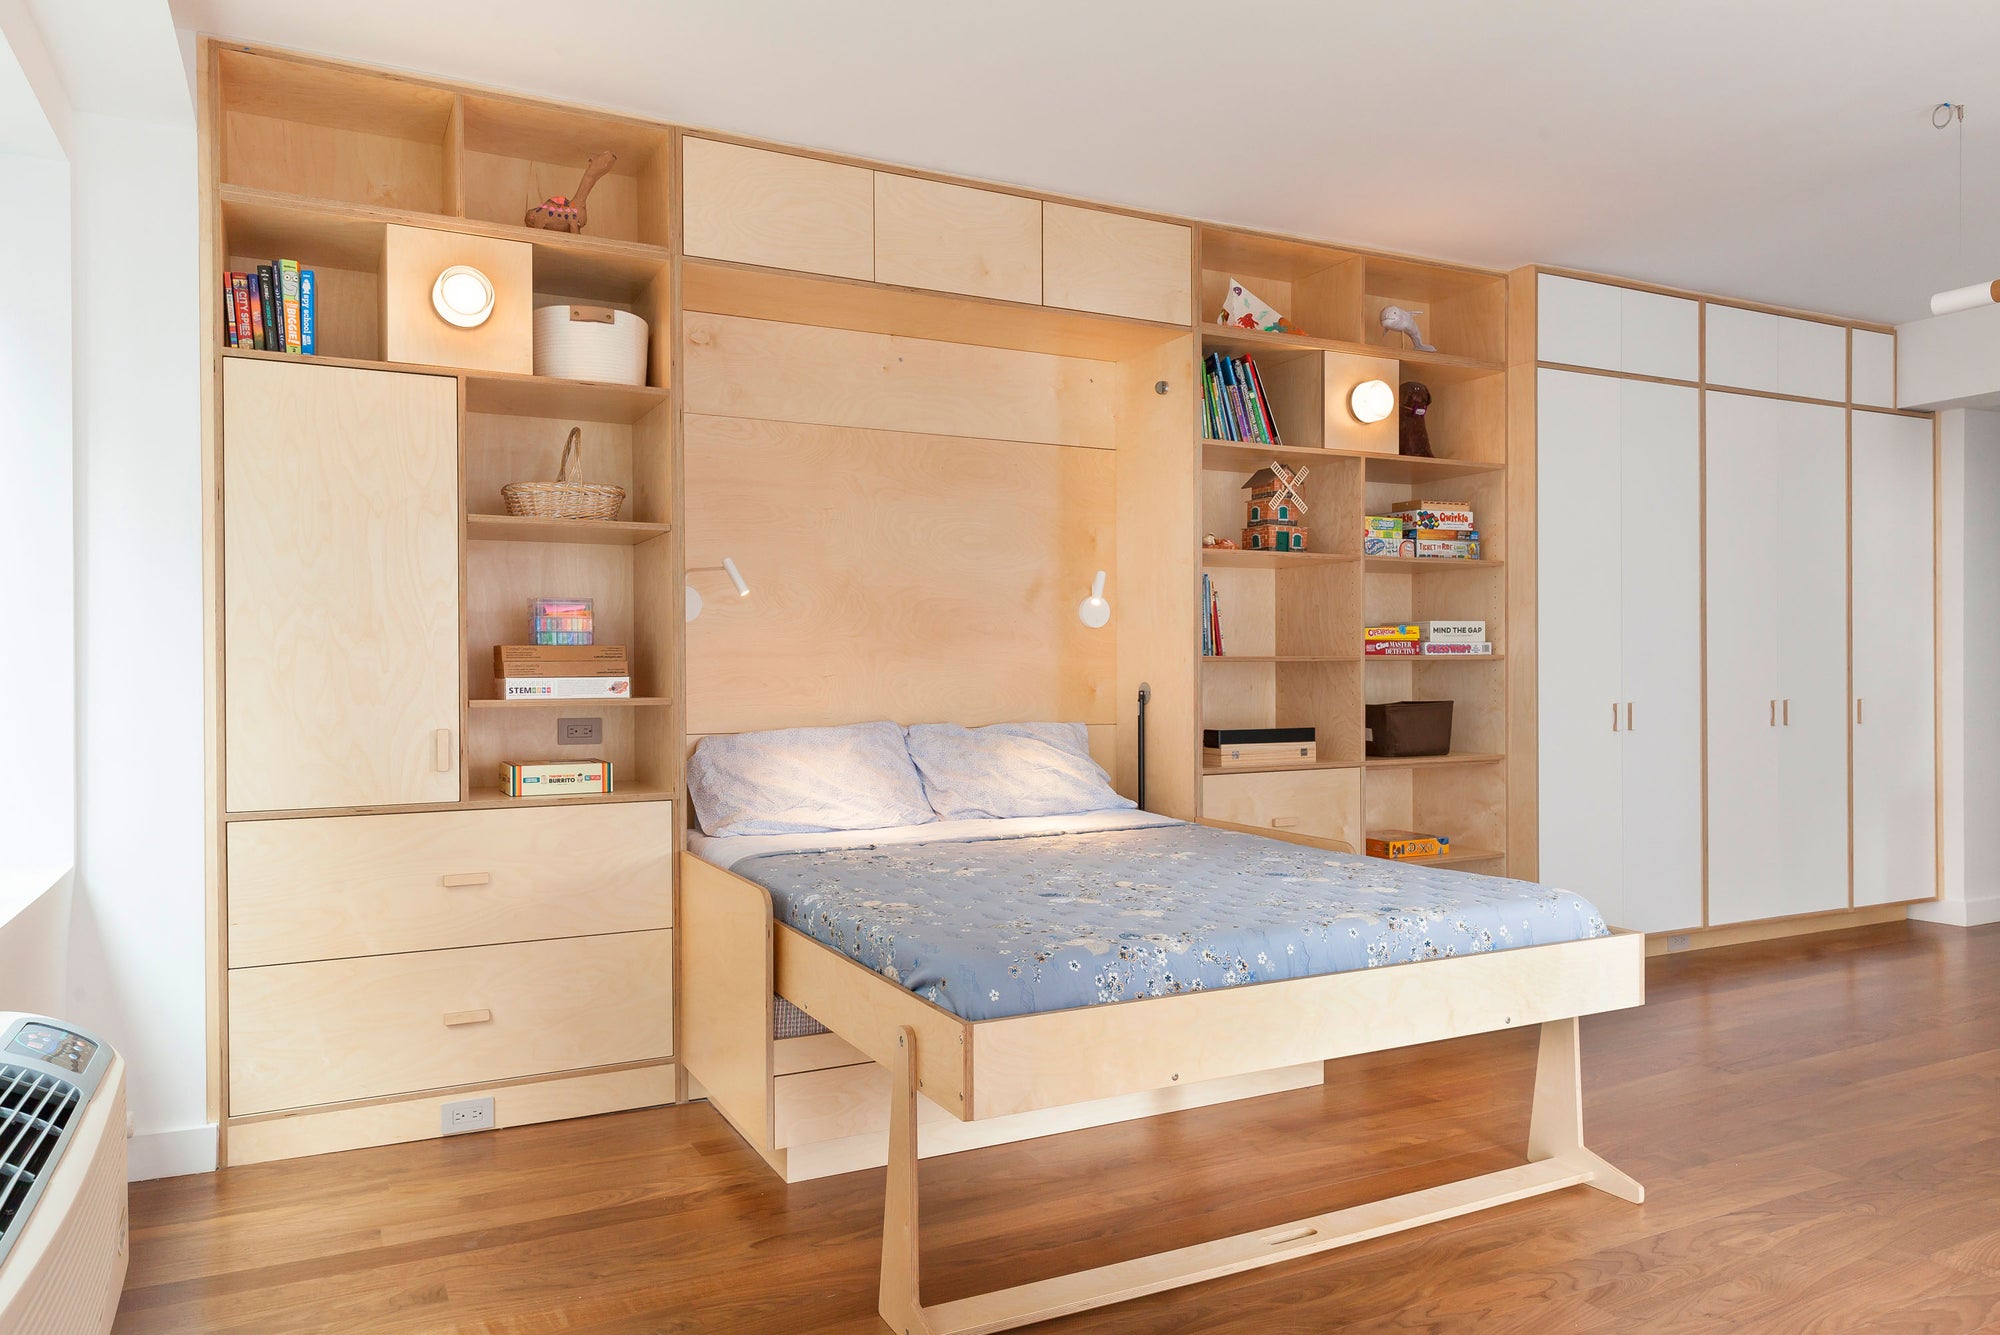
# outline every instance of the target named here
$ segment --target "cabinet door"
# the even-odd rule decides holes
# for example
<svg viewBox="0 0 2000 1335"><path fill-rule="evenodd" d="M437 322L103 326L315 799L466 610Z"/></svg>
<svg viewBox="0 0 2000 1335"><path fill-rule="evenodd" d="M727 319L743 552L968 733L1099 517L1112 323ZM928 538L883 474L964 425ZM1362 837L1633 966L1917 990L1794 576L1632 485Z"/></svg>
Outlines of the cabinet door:
<svg viewBox="0 0 2000 1335"><path fill-rule="evenodd" d="M1042 202L1036 199L877 171L875 175L875 280L881 282L1039 304L1042 294Z"/></svg>
<svg viewBox="0 0 2000 1335"><path fill-rule="evenodd" d="M1614 925L1627 926L1630 904L1621 881L1621 584L1618 543L1603 536L1607 505L1621 494L1621 382L1609 377L1542 369L1538 374L1536 445L1540 878L1591 899Z"/></svg>
<svg viewBox="0 0 2000 1335"><path fill-rule="evenodd" d="M1044 305L1179 324L1192 320L1191 232L1186 226L1049 202L1043 208Z"/></svg>
<svg viewBox="0 0 2000 1335"><path fill-rule="evenodd" d="M691 137L683 138L684 248L688 255L867 280L874 278L874 173L865 168Z"/></svg>
<svg viewBox="0 0 2000 1335"><path fill-rule="evenodd" d="M1847 329L1843 326L1782 316L1778 322L1778 392L1845 403L1847 396Z"/></svg>
<svg viewBox="0 0 2000 1335"><path fill-rule="evenodd" d="M1848 823L1847 562L1846 413L1842 408L1774 400L1782 458L1777 487L1757 497L1776 521L1757 537L1775 549L1779 579L1777 618L1780 688L1780 740L1784 755L1780 788L1785 816L1782 828L1787 873L1783 913L1796 914L1846 908L1849 888Z"/></svg>
<svg viewBox="0 0 2000 1335"><path fill-rule="evenodd" d="M1895 407L1895 335L1857 329L1852 334L1851 369L1852 396L1854 404L1880 407Z"/></svg>
<svg viewBox="0 0 2000 1335"><path fill-rule="evenodd" d="M1783 558L1772 533L1772 500L1783 495L1782 451L1774 409L1779 401L1709 392L1705 443L1707 664L1708 924L1715 925L1779 916L1788 912L1785 885L1791 852L1780 788L1783 777L1777 706L1780 690L1778 625Z"/></svg>
<svg viewBox="0 0 2000 1335"><path fill-rule="evenodd" d="M1620 382L1620 482L1622 673L1626 724L1622 742L1622 840L1624 918L1617 925L1650 932L1702 925L1701 692L1701 435L1698 390L1643 382Z"/></svg>
<svg viewBox="0 0 2000 1335"><path fill-rule="evenodd" d="M1613 286L1544 273L1537 278L1537 359L1541 361L1613 370L1620 369L1621 329L1621 289Z"/></svg>
<svg viewBox="0 0 2000 1335"><path fill-rule="evenodd" d="M1935 633L1933 554L1930 532L1934 507L1932 423L1928 420L1857 411L1852 421L1854 760L1854 903L1860 906L1932 897L1936 890Z"/></svg>
<svg viewBox="0 0 2000 1335"><path fill-rule="evenodd" d="M1699 378L1700 337L1699 308L1695 301L1636 289L1620 289L1621 345L1619 368L1629 373L1692 381Z"/></svg>
<svg viewBox="0 0 2000 1335"><path fill-rule="evenodd" d="M456 384L448 377L233 359L224 366L223 436L225 785L227 809L241 811L455 801L458 797L459 617Z"/></svg>
<svg viewBox="0 0 2000 1335"><path fill-rule="evenodd" d="M1706 307L1706 380L1711 384L1774 392L1779 389L1779 316L1710 302Z"/></svg>

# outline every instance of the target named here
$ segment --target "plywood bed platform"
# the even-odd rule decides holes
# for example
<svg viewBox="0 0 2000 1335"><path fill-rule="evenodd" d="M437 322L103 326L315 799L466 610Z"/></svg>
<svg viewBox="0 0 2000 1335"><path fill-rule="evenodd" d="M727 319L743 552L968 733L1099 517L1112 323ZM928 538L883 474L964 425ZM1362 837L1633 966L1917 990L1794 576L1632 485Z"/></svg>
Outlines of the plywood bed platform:
<svg viewBox="0 0 2000 1335"><path fill-rule="evenodd" d="M1636 1203L1644 1199L1641 1185L1585 1148L1582 1131L1579 1017L1643 1004L1644 937L1630 933L1377 968L974 1022L940 1008L775 919L769 890L685 853L681 867L686 1061L717 1107L767 1158L773 1145L771 997L781 995L891 1074L892 1081L881 1300L881 1315L901 1335L959 1335L1008 1329L1317 1252L1572 1186L1588 1185ZM918 1196L919 1093L962 1123L1015 1116L1530 1024L1542 1027L1529 1137L1524 1165L1266 1229L926 1308L919 1299Z"/></svg>

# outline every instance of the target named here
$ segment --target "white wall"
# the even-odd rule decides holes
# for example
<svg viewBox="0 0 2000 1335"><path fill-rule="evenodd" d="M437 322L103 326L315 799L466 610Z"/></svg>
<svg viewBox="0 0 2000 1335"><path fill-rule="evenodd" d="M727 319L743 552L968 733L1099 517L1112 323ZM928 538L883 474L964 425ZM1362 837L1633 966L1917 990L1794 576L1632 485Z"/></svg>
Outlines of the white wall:
<svg viewBox="0 0 2000 1335"><path fill-rule="evenodd" d="M1983 846L1990 831L2000 826L2000 674L1993 669L2000 660L2000 413L1959 409L1940 413L1940 719L1943 780L1942 831L1942 897L1938 903L1913 907L1912 917L1964 926L2000 922L2000 871Z"/></svg>

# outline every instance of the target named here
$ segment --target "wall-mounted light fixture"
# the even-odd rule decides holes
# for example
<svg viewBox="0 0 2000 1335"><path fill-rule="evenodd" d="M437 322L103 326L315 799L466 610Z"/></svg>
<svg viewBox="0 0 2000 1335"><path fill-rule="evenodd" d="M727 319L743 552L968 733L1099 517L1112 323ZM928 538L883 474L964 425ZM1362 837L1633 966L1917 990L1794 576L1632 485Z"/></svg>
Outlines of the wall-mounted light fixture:
<svg viewBox="0 0 2000 1335"><path fill-rule="evenodd" d="M493 313L496 297L494 285L484 272L469 265L451 265L438 275L432 290L432 302L439 316L452 325L463 328L472 328L483 324Z"/></svg>
<svg viewBox="0 0 2000 1335"><path fill-rule="evenodd" d="M747 598L750 594L750 589L732 557L724 557L719 566L689 568L688 574L704 571L721 571L727 574L739 598ZM701 614L705 602L691 583L685 586L685 620L691 622Z"/></svg>
<svg viewBox="0 0 2000 1335"><path fill-rule="evenodd" d="M1095 573L1090 595L1078 605L1079 619L1089 628L1101 628L1107 624L1111 615L1111 607L1103 595L1106 582L1106 571L1100 570Z"/></svg>
<svg viewBox="0 0 2000 1335"><path fill-rule="evenodd" d="M1396 392L1385 380L1371 379L1356 384L1348 397L1350 410L1357 420L1365 424L1371 424L1385 420L1396 408Z"/></svg>

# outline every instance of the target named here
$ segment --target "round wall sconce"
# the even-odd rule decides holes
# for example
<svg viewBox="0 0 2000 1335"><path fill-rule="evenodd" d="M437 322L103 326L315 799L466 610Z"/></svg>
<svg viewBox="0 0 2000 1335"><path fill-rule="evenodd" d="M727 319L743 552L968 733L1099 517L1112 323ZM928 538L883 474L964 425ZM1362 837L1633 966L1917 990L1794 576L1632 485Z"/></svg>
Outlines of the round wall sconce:
<svg viewBox="0 0 2000 1335"><path fill-rule="evenodd" d="M1111 606L1103 596L1106 582L1106 571L1100 570L1095 573L1090 595L1078 605L1078 615L1083 624L1092 629L1101 628L1107 624L1111 616Z"/></svg>
<svg viewBox="0 0 2000 1335"><path fill-rule="evenodd" d="M1379 422L1389 417L1396 407L1396 392L1387 382L1379 379L1371 379L1357 384L1351 392L1349 400L1350 411L1357 420L1366 424Z"/></svg>
<svg viewBox="0 0 2000 1335"><path fill-rule="evenodd" d="M492 314L496 296L493 284L483 272L470 266L454 265L443 270L435 281L432 293L433 304L439 316L452 325L463 328L472 328L483 324Z"/></svg>

